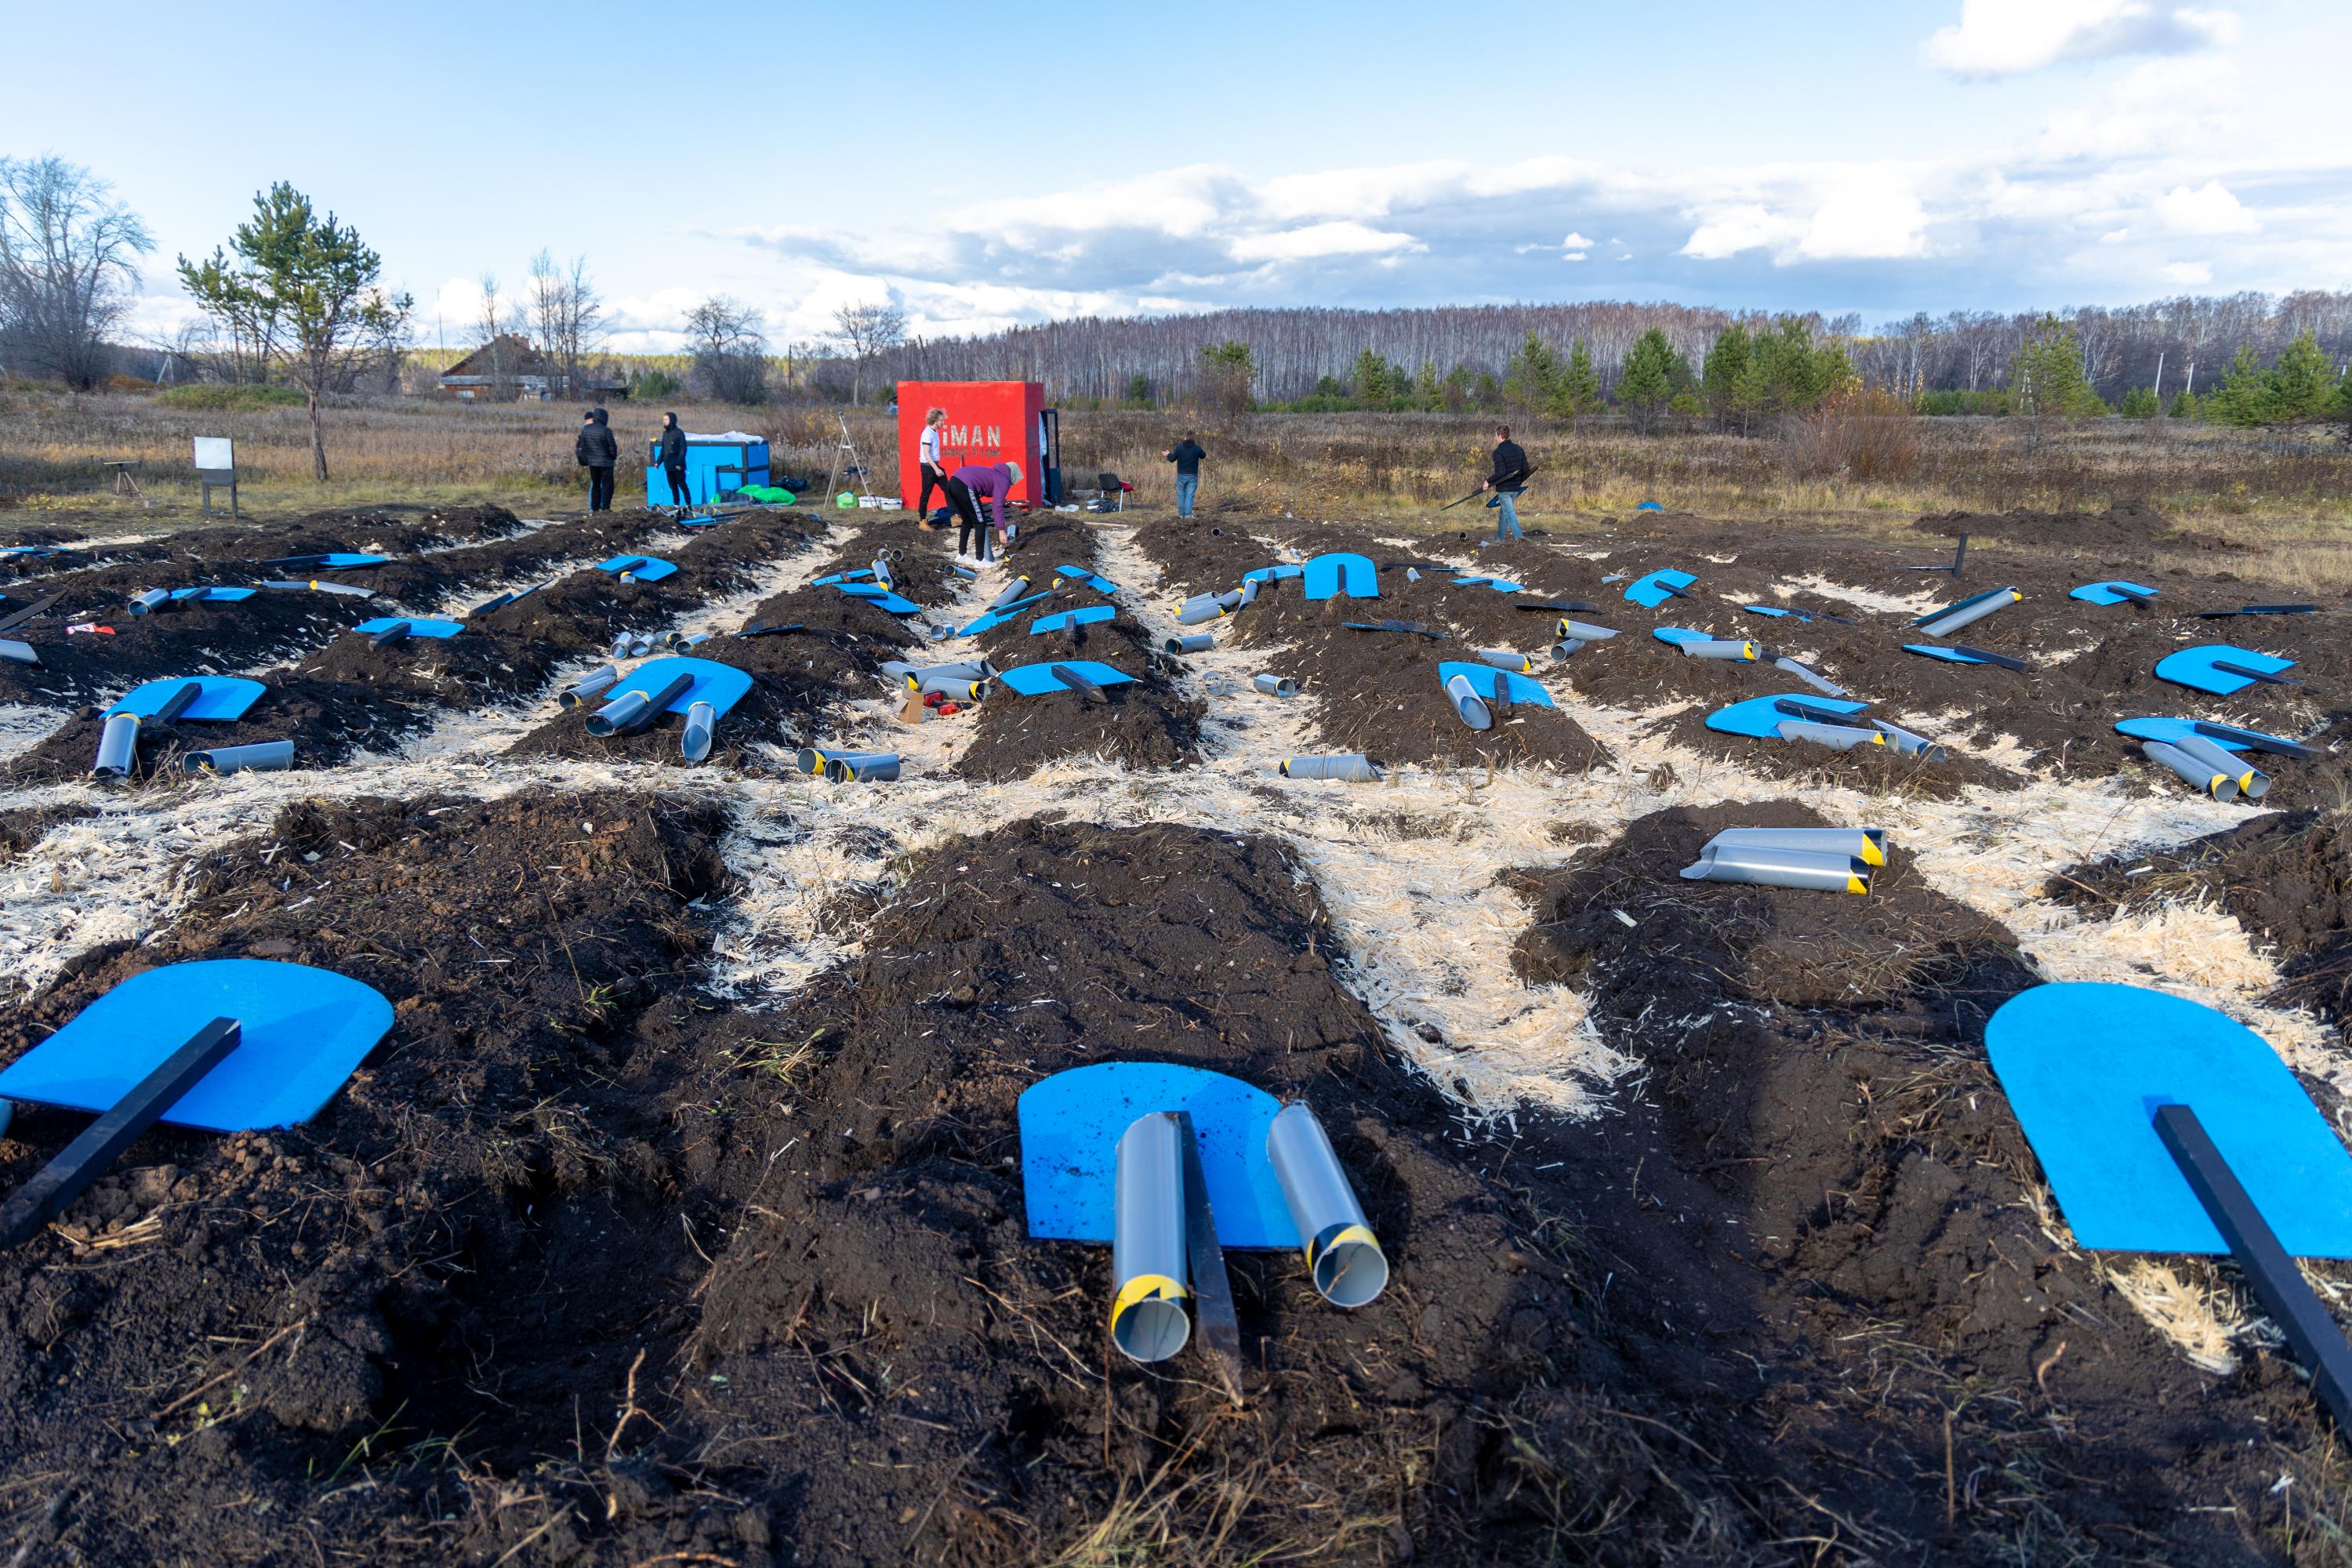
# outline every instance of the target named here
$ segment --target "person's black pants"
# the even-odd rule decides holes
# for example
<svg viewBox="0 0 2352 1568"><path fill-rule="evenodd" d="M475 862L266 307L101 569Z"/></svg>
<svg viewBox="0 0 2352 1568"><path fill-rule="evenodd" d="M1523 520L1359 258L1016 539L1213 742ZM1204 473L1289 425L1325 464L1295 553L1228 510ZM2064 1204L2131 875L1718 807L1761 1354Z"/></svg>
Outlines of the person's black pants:
<svg viewBox="0 0 2352 1568"><path fill-rule="evenodd" d="M664 471L672 497L672 504L680 507L689 507L693 504L688 486L686 467L682 464L673 467L666 467Z"/></svg>
<svg viewBox="0 0 2352 1568"><path fill-rule="evenodd" d="M992 559L988 525L983 520L970 489L958 479L949 477L940 481L941 490L959 518L958 553L968 555L976 553L982 560ZM971 548L974 534L978 535L979 548L976 552Z"/></svg>
<svg viewBox="0 0 2352 1568"><path fill-rule="evenodd" d="M935 465L926 462L921 465L921 478L917 511L919 515L928 515L929 498L935 487L944 491L947 481L946 476Z"/></svg>
<svg viewBox="0 0 2352 1568"><path fill-rule="evenodd" d="M609 467L591 467L589 470L590 483L589 509L592 512L611 510L614 496L615 468Z"/></svg>

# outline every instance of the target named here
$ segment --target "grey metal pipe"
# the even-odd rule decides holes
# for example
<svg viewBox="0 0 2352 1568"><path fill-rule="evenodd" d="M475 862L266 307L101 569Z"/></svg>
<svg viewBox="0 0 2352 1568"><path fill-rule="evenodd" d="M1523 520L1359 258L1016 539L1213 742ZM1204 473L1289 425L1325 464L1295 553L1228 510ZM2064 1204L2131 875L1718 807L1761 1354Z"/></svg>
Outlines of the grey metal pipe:
<svg viewBox="0 0 2352 1568"><path fill-rule="evenodd" d="M127 607L131 616L141 616L163 608L173 603L169 591L162 589L150 589L130 598Z"/></svg>
<svg viewBox="0 0 2352 1568"><path fill-rule="evenodd" d="M92 773L102 780L128 777L135 771L137 737L141 725L139 715L119 712L105 721Z"/></svg>
<svg viewBox="0 0 2352 1568"><path fill-rule="evenodd" d="M1180 625L1194 625L1225 616L1242 602L1242 591L1236 590L1223 595L1187 602L1176 617Z"/></svg>
<svg viewBox="0 0 2352 1568"><path fill-rule="evenodd" d="M294 742L288 740L191 752L183 755L184 771L222 775L251 771L284 771L290 768L295 755Z"/></svg>
<svg viewBox="0 0 2352 1568"><path fill-rule="evenodd" d="M893 587L894 584L889 569L889 559L887 552L875 557L871 564L871 569L874 580L877 584L886 589Z"/></svg>
<svg viewBox="0 0 2352 1568"><path fill-rule="evenodd" d="M1877 730L1815 722L1792 719L1781 721L1776 728L1783 739L1806 741L1829 746L1835 750L1845 751L1866 745L1884 745L1886 737Z"/></svg>
<svg viewBox="0 0 2352 1568"><path fill-rule="evenodd" d="M1444 690L1457 710L1457 715L1465 724L1475 731L1486 731L1493 726L1492 712L1465 675L1457 674L1447 681Z"/></svg>
<svg viewBox="0 0 2352 1568"><path fill-rule="evenodd" d="M1557 662L1564 661L1586 646L1582 639L1567 639L1556 643L1549 647L1549 654L1551 660Z"/></svg>
<svg viewBox="0 0 2352 1568"><path fill-rule="evenodd" d="M976 581L979 574L976 569L951 563L946 567L946 575L968 581Z"/></svg>
<svg viewBox="0 0 2352 1568"><path fill-rule="evenodd" d="M687 714L681 738L682 754L688 763L698 763L706 760L711 751L718 715L715 707L708 702L698 701L690 705Z"/></svg>
<svg viewBox="0 0 2352 1568"><path fill-rule="evenodd" d="M1030 579L1024 574L1017 575L1002 589L985 606L988 611L997 611L1024 596L1027 589Z"/></svg>
<svg viewBox="0 0 2352 1568"><path fill-rule="evenodd" d="M1112 1339L1129 1358L1146 1363L1166 1360L1183 1349L1192 1327L1185 1303L1190 1295L1183 1152L1180 1126L1172 1114L1153 1111L1134 1121L1117 1144L1114 1200Z"/></svg>
<svg viewBox="0 0 2352 1568"><path fill-rule="evenodd" d="M1772 661L1776 667L1795 675L1817 690L1832 697L1845 697L1846 689L1815 671L1801 661L1790 657L1775 657Z"/></svg>
<svg viewBox="0 0 2352 1568"><path fill-rule="evenodd" d="M1284 760L1277 770L1284 776L1296 779L1316 779L1361 783L1378 782L1381 776L1381 764L1375 759L1361 753L1295 756Z"/></svg>
<svg viewBox="0 0 2352 1568"><path fill-rule="evenodd" d="M901 757L895 753L837 752L830 756L824 764L824 776L832 783L895 781L900 776Z"/></svg>
<svg viewBox="0 0 2352 1568"><path fill-rule="evenodd" d="M2148 741L2142 743L2142 751L2149 759L2168 768L2202 793L2208 793L2216 800L2225 802L2235 799L2241 791L2230 772L2215 768L2175 746L2162 742Z"/></svg>
<svg viewBox="0 0 2352 1568"><path fill-rule="evenodd" d="M994 670L986 659L955 661L922 666L893 662L883 666L886 672L895 674L908 680L912 687L929 679L981 681L992 678Z"/></svg>
<svg viewBox="0 0 2352 1568"><path fill-rule="evenodd" d="M979 700L983 698L987 683L983 681L932 676L926 676L915 683L912 689L918 696L928 696L935 692L960 700Z"/></svg>
<svg viewBox="0 0 2352 1568"><path fill-rule="evenodd" d="M0 660L31 666L38 666L40 662L37 650L30 645L19 640L0 638Z"/></svg>
<svg viewBox="0 0 2352 1568"><path fill-rule="evenodd" d="M2225 774L2235 782L2242 795L2250 800L2260 800L2266 795L2270 784L2269 777L2242 756L2231 752L2202 736L2186 735L2168 742L2176 749Z"/></svg>
<svg viewBox="0 0 2352 1568"><path fill-rule="evenodd" d="M694 675L680 674L656 692L635 689L624 694L586 720L587 733L599 738L629 734L656 721L669 703L693 686Z"/></svg>
<svg viewBox="0 0 2352 1568"><path fill-rule="evenodd" d="M1556 634L1560 640L1593 641L1608 639L1619 634L1615 629L1564 617L1557 622Z"/></svg>
<svg viewBox="0 0 2352 1568"><path fill-rule="evenodd" d="M348 596L373 597L374 591L359 585L325 581L268 581L257 584L261 589L279 591L311 591Z"/></svg>
<svg viewBox="0 0 2352 1568"><path fill-rule="evenodd" d="M1509 650L1481 648L1473 650L1477 660L1496 668L1523 674L1531 674L1535 668L1533 661L1526 656Z"/></svg>
<svg viewBox="0 0 2352 1568"><path fill-rule="evenodd" d="M1272 674L1259 674L1253 679L1253 686L1259 693L1282 698L1289 698L1297 695L1297 686L1293 679Z"/></svg>
<svg viewBox="0 0 2352 1568"><path fill-rule="evenodd" d="M825 764L834 758L849 754L841 751L804 747L795 752L795 768L802 773L812 776L821 776L825 771Z"/></svg>
<svg viewBox="0 0 2352 1568"><path fill-rule="evenodd" d="M622 674L616 665L606 664L583 677L561 693L559 700L563 708L575 709L583 705L585 700L607 689L620 679Z"/></svg>
<svg viewBox="0 0 2352 1568"><path fill-rule="evenodd" d="M1244 606L1254 604L1265 580L1262 579L1252 579L1240 589L1236 607Z"/></svg>
<svg viewBox="0 0 2352 1568"><path fill-rule="evenodd" d="M1170 637L1164 643L1165 651L1172 656L1207 651L1214 647L1214 637L1210 634L1199 633Z"/></svg>
<svg viewBox="0 0 2352 1568"><path fill-rule="evenodd" d="M1758 658L1758 648L1754 643L1738 639L1706 639L1682 642L1676 645L1684 657L1703 659L1735 661L1752 661Z"/></svg>
<svg viewBox="0 0 2352 1568"><path fill-rule="evenodd" d="M1347 1309L1366 1305L1381 1294L1390 1275L1385 1257L1322 1125L1304 1102L1286 1106L1271 1121L1265 1151L1300 1237L1315 1288L1328 1301Z"/></svg>
<svg viewBox="0 0 2352 1568"><path fill-rule="evenodd" d="M1794 828L1733 828L1715 835L1701 850L1702 856L1728 846L1737 845L1847 856L1859 858L1873 866L1885 864L1887 833L1881 828L1798 827Z"/></svg>
<svg viewBox="0 0 2352 1568"><path fill-rule="evenodd" d="M1873 868L1860 857L1773 846L1738 843L1709 847L1696 862L1682 870L1681 877L1689 879L1864 894L1868 892Z"/></svg>
<svg viewBox="0 0 2352 1568"><path fill-rule="evenodd" d="M1931 623L1919 625L1918 630L1921 635L1932 638L1940 638L2021 601L2023 596L2013 586L1990 592Z"/></svg>
<svg viewBox="0 0 2352 1568"><path fill-rule="evenodd" d="M1946 749L1927 738L1901 728L1885 721L1873 719L1870 723L1885 735L1889 745L1900 753L1927 762L1941 762L1947 758Z"/></svg>
<svg viewBox="0 0 2352 1568"><path fill-rule="evenodd" d="M664 636L664 646L673 650L681 651L694 647L709 639L710 634L707 632L688 635L672 631Z"/></svg>

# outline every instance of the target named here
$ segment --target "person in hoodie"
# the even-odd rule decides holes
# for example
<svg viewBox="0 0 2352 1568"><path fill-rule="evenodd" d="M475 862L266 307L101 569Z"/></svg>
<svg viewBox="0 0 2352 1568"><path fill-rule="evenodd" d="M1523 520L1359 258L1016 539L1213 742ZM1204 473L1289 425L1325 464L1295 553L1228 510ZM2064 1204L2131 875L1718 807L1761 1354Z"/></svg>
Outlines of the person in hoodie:
<svg viewBox="0 0 2352 1568"><path fill-rule="evenodd" d="M658 459L678 513L681 517L693 504L688 487L686 436L674 412L665 414L659 438Z"/></svg>
<svg viewBox="0 0 2352 1568"><path fill-rule="evenodd" d="M1495 537L1496 541L1525 538L1517 512L1516 502L1532 471L1523 448L1512 439L1508 426L1496 426L1491 474L1480 489L1495 492L1486 506L1498 510Z"/></svg>
<svg viewBox="0 0 2352 1568"><path fill-rule="evenodd" d="M583 423L575 443L575 455L579 465L587 468L589 476L589 512L611 510L614 487L614 471L619 456L617 443L610 429L606 411L599 406L583 413Z"/></svg>
<svg viewBox="0 0 2352 1568"><path fill-rule="evenodd" d="M1022 470L1016 462L1006 461L989 465L968 465L950 473L942 487L959 518L958 559L988 562L994 558L991 548L989 521L979 509L982 499L992 503L995 509L995 523L1000 532L1010 520L1006 508L1013 488L1022 480ZM971 547L975 533L979 543L976 557Z"/></svg>

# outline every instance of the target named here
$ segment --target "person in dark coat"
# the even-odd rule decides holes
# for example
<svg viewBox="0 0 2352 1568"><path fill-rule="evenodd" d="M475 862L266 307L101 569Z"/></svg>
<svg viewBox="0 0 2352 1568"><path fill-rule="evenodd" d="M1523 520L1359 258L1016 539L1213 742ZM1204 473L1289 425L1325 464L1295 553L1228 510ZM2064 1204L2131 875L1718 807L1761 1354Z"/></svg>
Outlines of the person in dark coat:
<svg viewBox="0 0 2352 1568"><path fill-rule="evenodd" d="M1495 492L1486 507L1498 510L1495 537L1498 542L1507 537L1521 539L1525 536L1516 512L1516 501L1532 470L1522 447L1512 440L1508 426L1497 426L1491 474L1481 489Z"/></svg>
<svg viewBox="0 0 2352 1568"><path fill-rule="evenodd" d="M1175 447L1163 454L1163 459L1176 464L1176 501L1178 518L1189 520L1192 516L1199 482L1200 464L1207 454L1188 431Z"/></svg>
<svg viewBox="0 0 2352 1568"><path fill-rule="evenodd" d="M611 510L614 487L614 472L618 458L618 445L609 427L606 411L600 407L583 412L583 423L574 446L577 462L589 470L589 510L591 513Z"/></svg>
<svg viewBox="0 0 2352 1568"><path fill-rule="evenodd" d="M659 461L675 503L681 516L693 505L687 483L687 448L685 434L674 412L665 414L663 426L659 437Z"/></svg>

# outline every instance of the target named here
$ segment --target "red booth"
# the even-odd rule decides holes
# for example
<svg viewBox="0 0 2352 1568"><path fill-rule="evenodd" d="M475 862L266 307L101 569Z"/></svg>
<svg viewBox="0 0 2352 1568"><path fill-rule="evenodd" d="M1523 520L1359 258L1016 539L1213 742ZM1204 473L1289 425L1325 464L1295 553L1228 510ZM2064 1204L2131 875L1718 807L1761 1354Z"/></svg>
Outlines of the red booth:
<svg viewBox="0 0 2352 1568"><path fill-rule="evenodd" d="M920 489L919 442L925 414L933 405L947 411L941 428L942 466L949 474L966 465L1016 461L1024 478L1013 492L1013 499L1037 508L1059 498L1049 489L1049 470L1058 471L1057 411L1045 407L1042 382L901 382L898 384L900 490L905 506L913 506Z"/></svg>

